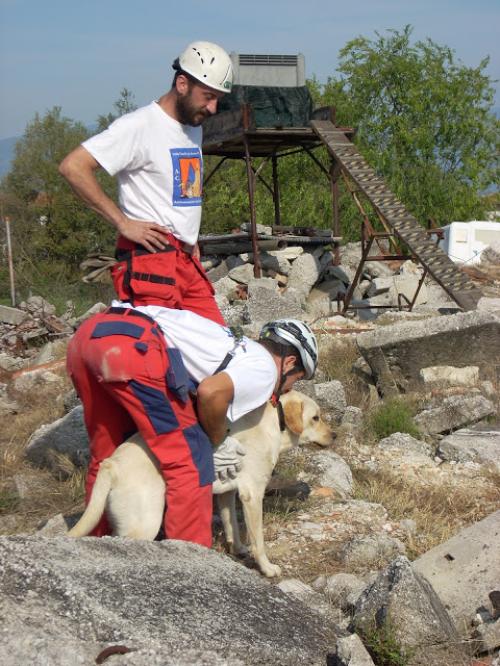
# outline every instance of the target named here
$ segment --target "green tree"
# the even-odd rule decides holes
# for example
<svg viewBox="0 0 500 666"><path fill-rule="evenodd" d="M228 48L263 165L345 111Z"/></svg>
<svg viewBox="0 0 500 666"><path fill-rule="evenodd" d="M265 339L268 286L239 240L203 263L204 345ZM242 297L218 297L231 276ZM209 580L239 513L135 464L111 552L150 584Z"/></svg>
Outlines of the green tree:
<svg viewBox="0 0 500 666"><path fill-rule="evenodd" d="M432 216L439 224L483 215L484 209L482 194L490 185L499 183L498 150L500 143L499 122L493 113L494 90L491 79L484 73L488 63L487 57L475 68L467 67L457 60L452 49L438 45L429 39L411 44L412 27L406 26L402 31L390 30L386 36L376 33L376 40L360 37L351 41L340 51L339 78L330 78L323 87L315 83L315 95L323 101L329 100L337 105L339 123L358 127L356 141L361 151L374 168L386 178L391 188L421 221Z"/></svg>
<svg viewBox="0 0 500 666"><path fill-rule="evenodd" d="M120 91L120 97L113 104L116 113L109 112L107 115L99 115L97 121L97 131L99 132L103 131L115 120L119 117L125 114L133 111L137 109L137 105L135 103L135 96L130 90L125 87Z"/></svg>

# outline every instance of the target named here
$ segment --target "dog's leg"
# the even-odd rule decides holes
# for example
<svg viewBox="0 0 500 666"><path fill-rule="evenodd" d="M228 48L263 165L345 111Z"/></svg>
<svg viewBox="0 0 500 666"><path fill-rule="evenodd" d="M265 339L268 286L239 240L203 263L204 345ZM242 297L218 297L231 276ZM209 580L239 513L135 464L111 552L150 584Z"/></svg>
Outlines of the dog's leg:
<svg viewBox="0 0 500 666"><path fill-rule="evenodd" d="M217 502L224 529L226 543L231 554L243 556L248 554L247 548L241 543L240 536L239 527L236 514L236 489L222 494L217 495Z"/></svg>
<svg viewBox="0 0 500 666"><path fill-rule="evenodd" d="M106 503L111 488L112 480L112 462L106 459L101 464L94 484L89 502L83 514L80 519L76 524L68 533L68 537L80 537L87 536L96 527L105 511Z"/></svg>
<svg viewBox="0 0 500 666"><path fill-rule="evenodd" d="M246 526L252 554L263 574L268 577L273 577L278 576L282 573L280 567L271 563L267 557L265 550L263 531L263 510L262 505L264 494L264 488L251 491L243 491L240 488L240 498L242 502Z"/></svg>

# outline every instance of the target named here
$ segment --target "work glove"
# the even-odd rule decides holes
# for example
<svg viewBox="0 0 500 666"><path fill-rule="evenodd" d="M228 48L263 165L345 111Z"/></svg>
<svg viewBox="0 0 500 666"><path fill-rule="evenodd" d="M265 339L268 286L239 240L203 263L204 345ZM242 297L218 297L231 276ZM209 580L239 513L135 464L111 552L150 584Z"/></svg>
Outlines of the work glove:
<svg viewBox="0 0 500 666"><path fill-rule="evenodd" d="M218 446L213 455L216 478L221 482L226 482L236 477L241 469L241 461L246 452L242 444L235 437L227 436L225 440Z"/></svg>

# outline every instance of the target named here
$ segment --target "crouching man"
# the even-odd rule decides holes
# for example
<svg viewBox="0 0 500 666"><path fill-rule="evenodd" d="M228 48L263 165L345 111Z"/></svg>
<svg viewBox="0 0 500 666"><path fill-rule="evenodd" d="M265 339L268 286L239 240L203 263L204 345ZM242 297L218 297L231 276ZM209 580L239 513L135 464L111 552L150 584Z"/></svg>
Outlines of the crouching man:
<svg viewBox="0 0 500 666"><path fill-rule="evenodd" d="M226 418L233 421L291 388L298 379L312 377L317 365L317 342L309 326L297 320L278 320L264 326L259 342L234 335L230 329L189 311L153 306L130 307L128 303L117 302L105 312L95 315L84 322L69 343L67 363L69 373L84 406L84 418L90 441L90 460L86 485L86 496L88 501L101 462L134 432L138 430L157 459L167 487L164 529L167 538L190 541L209 547L212 543L212 485L216 473L222 478L237 472L244 451L234 438L227 437ZM111 533L104 518L92 534L99 536ZM213 455L213 445L219 445Z"/></svg>

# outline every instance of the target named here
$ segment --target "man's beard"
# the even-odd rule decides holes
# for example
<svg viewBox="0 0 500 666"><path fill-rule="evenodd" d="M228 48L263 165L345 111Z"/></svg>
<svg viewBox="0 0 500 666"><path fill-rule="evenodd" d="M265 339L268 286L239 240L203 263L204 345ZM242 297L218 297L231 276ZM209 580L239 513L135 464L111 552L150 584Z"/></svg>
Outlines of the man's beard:
<svg viewBox="0 0 500 666"><path fill-rule="evenodd" d="M210 114L193 105L191 99L191 94L189 93L183 96L178 95L176 99L176 110L177 118L181 124L195 126L199 126Z"/></svg>

